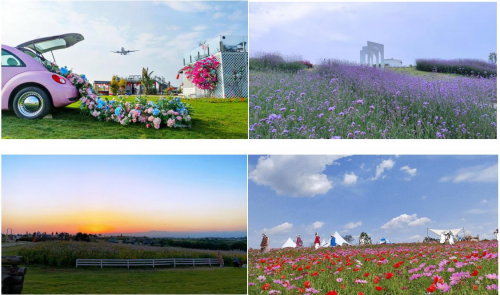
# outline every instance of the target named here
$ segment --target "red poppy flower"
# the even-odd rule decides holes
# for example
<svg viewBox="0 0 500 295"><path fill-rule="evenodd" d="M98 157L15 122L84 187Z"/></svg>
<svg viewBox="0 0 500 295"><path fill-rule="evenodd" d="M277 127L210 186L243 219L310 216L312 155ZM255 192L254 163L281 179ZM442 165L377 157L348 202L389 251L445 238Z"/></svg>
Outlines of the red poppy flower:
<svg viewBox="0 0 500 295"><path fill-rule="evenodd" d="M473 276L477 276L478 275L478 271L476 269L474 270L473 271L470 275Z"/></svg>
<svg viewBox="0 0 500 295"><path fill-rule="evenodd" d="M304 287L306 288L310 288L311 284L310 281L306 281L305 283L304 281Z"/></svg>
<svg viewBox="0 0 500 295"><path fill-rule="evenodd" d="M364 295L364 293L360 291L359 294L360 295Z"/></svg>
<svg viewBox="0 0 500 295"><path fill-rule="evenodd" d="M311 275L314 276L319 276L318 272L315 272Z"/></svg>
<svg viewBox="0 0 500 295"><path fill-rule="evenodd" d="M386 279L389 279L393 277L393 273L391 272L390 272L386 274Z"/></svg>
<svg viewBox="0 0 500 295"><path fill-rule="evenodd" d="M298 288L297 291L297 293L302 294L306 291L302 288Z"/></svg>
<svg viewBox="0 0 500 295"><path fill-rule="evenodd" d="M271 288L271 285L269 283L265 283L262 287L262 290L267 290Z"/></svg>
<svg viewBox="0 0 500 295"><path fill-rule="evenodd" d="M368 272L364 274L364 277L368 277L369 276L369 272Z"/></svg>
<svg viewBox="0 0 500 295"><path fill-rule="evenodd" d="M436 284L437 283L439 278L436 276L433 278L433 284Z"/></svg>
<svg viewBox="0 0 500 295"><path fill-rule="evenodd" d="M303 271L303 267L299 267L298 270L299 271Z"/></svg>
<svg viewBox="0 0 500 295"><path fill-rule="evenodd" d="M437 289L435 284L433 284L435 283L431 284L431 286L427 288L427 291L431 293L432 293Z"/></svg>
<svg viewBox="0 0 500 295"><path fill-rule="evenodd" d="M325 294L327 295L337 295L337 293L334 289L334 291L330 291Z"/></svg>
<svg viewBox="0 0 500 295"><path fill-rule="evenodd" d="M374 288L378 291L382 291L384 289L382 287L378 286L377 286Z"/></svg>
<svg viewBox="0 0 500 295"><path fill-rule="evenodd" d="M308 265L307 264L306 269L310 269L310 265Z"/></svg>
<svg viewBox="0 0 500 295"><path fill-rule="evenodd" d="M380 279L378 276L375 276L373 280L374 283L377 284L378 284L378 283Z"/></svg>
<svg viewBox="0 0 500 295"><path fill-rule="evenodd" d="M478 287L477 286L473 284L472 287L473 289L477 291L478 289Z"/></svg>

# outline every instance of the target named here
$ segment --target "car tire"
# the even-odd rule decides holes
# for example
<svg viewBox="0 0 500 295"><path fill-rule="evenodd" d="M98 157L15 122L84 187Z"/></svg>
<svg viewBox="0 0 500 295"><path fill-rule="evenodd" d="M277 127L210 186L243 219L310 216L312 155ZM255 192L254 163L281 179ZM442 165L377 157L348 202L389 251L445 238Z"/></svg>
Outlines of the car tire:
<svg viewBox="0 0 500 295"><path fill-rule="evenodd" d="M51 102L49 96L46 91L39 87L33 86L28 86L19 90L16 94L13 100L12 108L17 117L25 119L37 119L42 118L50 111L51 107Z"/></svg>

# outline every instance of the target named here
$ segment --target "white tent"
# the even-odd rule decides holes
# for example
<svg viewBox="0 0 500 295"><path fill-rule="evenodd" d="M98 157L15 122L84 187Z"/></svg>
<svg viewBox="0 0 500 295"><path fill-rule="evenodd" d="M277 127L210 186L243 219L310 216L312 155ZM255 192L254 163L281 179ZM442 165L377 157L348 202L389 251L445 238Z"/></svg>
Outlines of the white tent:
<svg viewBox="0 0 500 295"><path fill-rule="evenodd" d="M289 237L287 241L285 243L281 248L294 248L296 247L296 243Z"/></svg>
<svg viewBox="0 0 500 295"><path fill-rule="evenodd" d="M351 245L346 241L344 239L340 234L336 231L334 234L336 245L341 246L346 245L344 244L349 245Z"/></svg>
<svg viewBox="0 0 500 295"><path fill-rule="evenodd" d="M458 229L441 230L437 229L428 229L432 232L440 236L444 233L444 232L449 231L455 236L461 231L464 229L462 228L460 228Z"/></svg>

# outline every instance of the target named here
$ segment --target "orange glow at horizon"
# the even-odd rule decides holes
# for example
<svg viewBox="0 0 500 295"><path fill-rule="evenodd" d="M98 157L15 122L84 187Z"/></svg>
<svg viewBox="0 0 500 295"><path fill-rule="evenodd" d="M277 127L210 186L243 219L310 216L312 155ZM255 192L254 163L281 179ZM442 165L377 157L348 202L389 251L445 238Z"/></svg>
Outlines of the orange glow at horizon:
<svg viewBox="0 0 500 295"><path fill-rule="evenodd" d="M109 211L94 211L82 210L70 213L60 212L48 214L41 212L20 218L17 212L4 212L2 219L2 232L5 232L7 228L13 228L15 233L20 233L38 231L45 232L67 232L71 233L82 232L94 234L119 233L132 233L154 231L187 232L222 231L246 231L246 214L240 215L231 212L223 213L213 213L207 212L202 216L198 215L174 214L149 214L138 212L129 215L125 212Z"/></svg>

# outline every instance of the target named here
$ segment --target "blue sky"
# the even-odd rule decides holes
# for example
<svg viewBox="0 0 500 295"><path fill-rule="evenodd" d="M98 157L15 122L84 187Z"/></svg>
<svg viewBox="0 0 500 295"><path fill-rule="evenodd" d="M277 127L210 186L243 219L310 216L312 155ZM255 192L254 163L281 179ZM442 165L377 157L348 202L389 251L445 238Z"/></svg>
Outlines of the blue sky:
<svg viewBox="0 0 500 295"><path fill-rule="evenodd" d="M385 58L394 58L403 60L403 65L414 64L415 58L441 58L445 59L462 58L472 58L487 59L490 52L496 52L496 3L358 3L266 3L250 2L249 18L250 26L250 39L252 50L261 51L281 52L286 55L299 54L314 63L323 58L335 58L359 62L359 50L369 41L385 44Z"/></svg>
<svg viewBox="0 0 500 295"><path fill-rule="evenodd" d="M248 35L247 1L216 2L118 1L109 2L83 1L36 2L32 1L4 1L2 5L1 19L2 23L2 44L14 46L33 39L67 33L81 33L85 40L70 48L54 52L57 63L61 66L67 66L80 74L85 74L91 80L110 80L113 74L121 76L140 75L143 67L148 67L155 75L162 76L176 86L180 84L175 78L182 65L183 55L198 46L198 42L212 39L220 35ZM141 50L125 56L109 52L118 50L122 47L129 50ZM46 57L52 58L49 53ZM23 21L19 22L20 17Z"/></svg>
<svg viewBox="0 0 500 295"><path fill-rule="evenodd" d="M474 235L479 234L481 238L494 239L493 231L498 227L498 156L249 156L249 231L249 247L258 248L264 231L270 236L271 247L280 247L290 236L293 240L298 233L308 246L313 240L313 234L317 231L322 239L328 239L331 233L337 231L342 235L349 234L357 239L362 231L367 232L374 242L383 237L395 242L420 242L426 235L427 228L442 229L462 228Z"/></svg>
<svg viewBox="0 0 500 295"><path fill-rule="evenodd" d="M2 156L2 233L8 228L13 228L15 232L21 232L37 230L51 232L66 227L68 232L75 232L82 228L87 231L99 231L124 233L156 230L161 231L235 231L246 232L246 205L247 171L246 156Z"/></svg>

